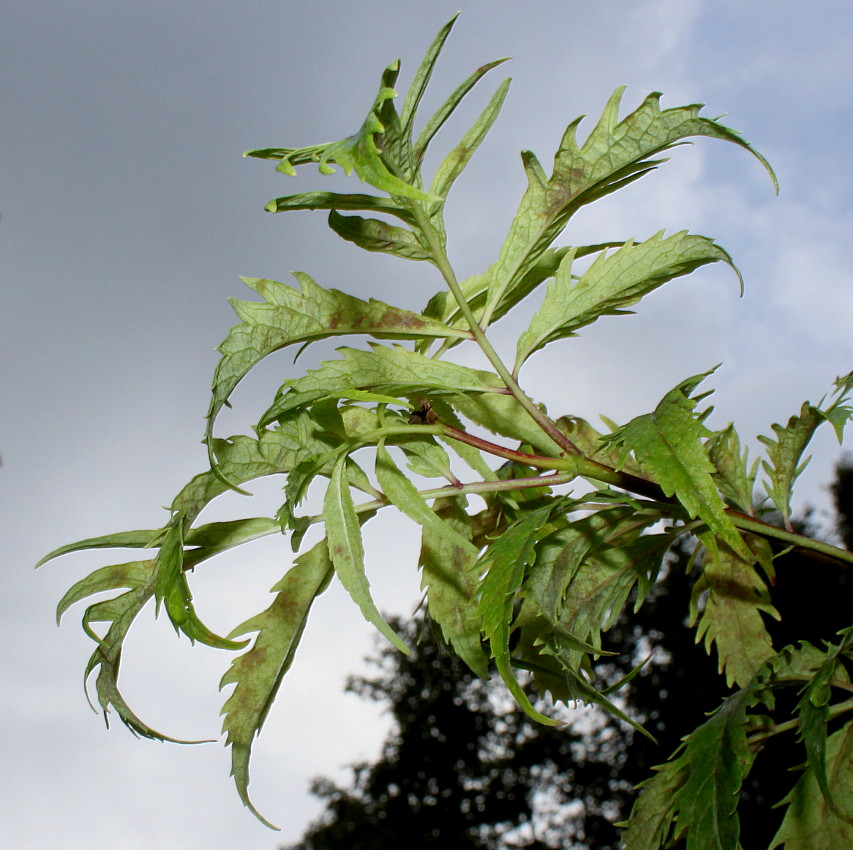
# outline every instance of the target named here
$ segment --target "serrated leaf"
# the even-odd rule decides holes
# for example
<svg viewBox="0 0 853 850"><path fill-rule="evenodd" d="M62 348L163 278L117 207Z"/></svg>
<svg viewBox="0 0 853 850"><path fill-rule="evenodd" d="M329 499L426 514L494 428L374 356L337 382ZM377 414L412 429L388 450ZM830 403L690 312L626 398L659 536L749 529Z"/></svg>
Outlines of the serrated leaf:
<svg viewBox="0 0 853 850"><path fill-rule="evenodd" d="M326 589L334 571L324 540L297 558L295 564L272 590L277 595L271 605L233 630L230 638L257 632L250 649L234 659L220 683L220 690L230 684L236 685L223 707L223 732L227 734L226 745L231 747L232 765L231 769L241 800L266 826L273 826L253 807L248 794L250 757L254 738L258 735L279 690L283 678L291 665L314 599Z"/></svg>
<svg viewBox="0 0 853 850"><path fill-rule="evenodd" d="M639 416L606 437L606 443L623 446L623 458L630 452L660 486L667 496L676 496L691 518L699 518L736 553L747 560L751 560L753 556L725 511L725 506L718 492L712 476L715 469L708 456L702 441L712 433L701 423L704 413L697 415L693 413L698 400L689 396L710 371L687 379L665 395L653 413Z"/></svg>
<svg viewBox="0 0 853 850"><path fill-rule="evenodd" d="M428 357L398 346L381 346L372 344L368 351L344 347L338 350L344 356L340 359L323 362L317 370L308 371L304 377L286 382L274 403L263 415L259 427L263 428L294 410L303 408L326 396L338 396L353 389L377 391L414 400L425 395L442 397L466 417L496 433L534 445L540 452L557 457L561 450L531 419L495 374Z"/></svg>
<svg viewBox="0 0 853 850"><path fill-rule="evenodd" d="M538 551L526 588L543 614L555 628L596 650L601 648L601 634L618 620L633 589L637 586L636 609L640 606L656 579L664 555L671 541L669 536L642 533L660 519L656 513L639 514L630 508L611 508L576 519L544 540ZM570 668L577 665L569 661Z"/></svg>
<svg viewBox="0 0 853 850"><path fill-rule="evenodd" d="M524 580L526 568L534 559L536 543L542 528L548 521L552 512L561 504L562 500L557 500L528 514L501 533L488 547L480 559L480 570L486 572L480 582L480 597L479 610L483 625L483 634L489 643L492 657L502 678L520 706L532 719L547 725L560 725L555 721L542 714L534 708L512 671L509 644L514 602Z"/></svg>
<svg viewBox="0 0 853 850"><path fill-rule="evenodd" d="M749 515L753 515L755 511L755 498L754 491L758 460L750 466L748 462L748 448L741 449L740 439L733 425L729 424L725 429L712 435L706 444L710 461L716 470L713 475L720 493L732 506Z"/></svg>
<svg viewBox="0 0 853 850"><path fill-rule="evenodd" d="M407 465L414 474L429 478L441 477L452 481L454 477L451 468L450 460L444 448L432 437L427 435L401 440L395 443L403 452L406 458Z"/></svg>
<svg viewBox="0 0 853 850"><path fill-rule="evenodd" d="M387 131L379 116L385 104L396 96L393 86L399 73L399 61L395 61L384 70L380 86L372 107L358 133L335 143L315 145L301 148L269 148L246 151L244 156L280 161L276 170L291 176L295 175L297 165L315 162L323 174L335 173L330 163L338 164L349 176L354 170L361 180L390 195L424 201L433 200L420 189L402 180L394 175L383 160L382 152L377 145L377 139Z"/></svg>
<svg viewBox="0 0 853 850"><path fill-rule="evenodd" d="M234 326L218 349L222 356L215 373L212 396L208 413L208 434L212 433L213 421L238 383L254 365L269 354L294 344L303 344L338 335L365 334L384 339L405 339L459 337L471 336L465 332L451 328L436 320L371 299L366 301L335 290L328 290L320 286L308 275L298 272L293 275L301 285L299 289L271 280L243 278L246 285L255 290L265 299L263 303L232 300L231 305L242 321Z"/></svg>
<svg viewBox="0 0 853 850"><path fill-rule="evenodd" d="M686 230L666 238L661 231L640 244L630 240L612 253L602 252L578 280L573 277L571 269L576 255L571 251L563 258L547 291L539 311L535 314L528 328L518 339L515 373L531 354L556 340L572 336L581 328L606 315L620 315L648 293L677 277L685 275L706 264L721 261L735 268L730 255L707 237L689 234Z"/></svg>
<svg viewBox="0 0 853 850"><path fill-rule="evenodd" d="M411 230L393 225L377 219L371 219L353 215L342 216L332 209L329 215L328 222L331 229L344 239L351 242L368 251L387 253L404 259L424 261L434 261L432 251L422 245L415 234Z"/></svg>
<svg viewBox="0 0 853 850"><path fill-rule="evenodd" d="M768 850L783 847L787 850L839 850L853 846L853 814L848 803L845 811L837 812L833 810L820 786L815 770L809 767L783 802L788 805L783 821ZM844 727L831 735L826 742L826 768L829 784L839 801L850 801L853 796L853 723L848 722Z"/></svg>
<svg viewBox="0 0 853 850"><path fill-rule="evenodd" d="M700 596L707 593L696 635L697 643L703 640L706 651L710 654L712 646L716 646L719 673L725 672L727 685L746 686L764 663L775 654L770 636L764 624L762 613L780 620L780 615L772 604L768 588L751 563L741 558L726 546L721 546L714 552L708 552L701 576L694 586L691 607L691 624L695 622L697 614L696 604ZM763 549L761 557L770 558L772 554L766 541L751 538L750 543L756 550Z"/></svg>
<svg viewBox="0 0 853 850"><path fill-rule="evenodd" d="M853 416L853 408L846 405L853 381L852 374L836 379L836 399L825 408L805 402L798 416L791 417L786 425L773 424L772 428L776 435L776 440L766 436L757 437L767 448L768 462L763 462L762 466L769 479L765 483L768 494L781 514L786 527L790 529L790 501L794 482L808 464L810 458L801 461L802 455L818 427L825 421L830 421L841 444L844 427Z"/></svg>
<svg viewBox="0 0 853 850"><path fill-rule="evenodd" d="M798 737L805 744L808 765L827 806L837 814L838 807L828 773L826 748L827 744L827 726L831 693L830 681L835 678L838 670L846 678L846 671L839 661L839 656L849 649L851 640L851 628L842 633L842 639L839 645L831 648L827 653L824 660L814 673L811 680L803 689L803 694L797 706L799 716Z"/></svg>
<svg viewBox="0 0 853 850"><path fill-rule="evenodd" d="M75 601L97 591L125 587L129 588L125 593L89 606L83 616L83 628L98 644L88 662L84 674L84 688L92 672L97 671L95 686L98 700L107 721L112 708L121 720L134 734L146 738L177 743L197 743L171 738L151 728L130 709L118 687L118 679L122 648L126 634L136 617L154 595L155 570L153 561L138 561L99 570L75 585L60 604L59 614ZM109 627L103 637L99 637L92 628L92 623L108 623Z"/></svg>
<svg viewBox="0 0 853 850"><path fill-rule="evenodd" d="M591 424L581 417L573 416L564 416L555 421L557 426L586 457L609 466L616 466L621 464L620 469L641 478L645 473L644 469L630 457L626 457L619 447L607 443L606 435L596 430Z"/></svg>
<svg viewBox="0 0 853 850"><path fill-rule="evenodd" d="M342 456L333 469L324 500L324 516L329 553L336 572L342 584L359 607L366 620L371 623L397 648L406 655L411 651L381 616L371 596L365 569L361 528L345 474L346 457Z"/></svg>
<svg viewBox="0 0 853 850"><path fill-rule="evenodd" d="M497 261L489 270L489 293L482 321L487 326L505 294L561 232L572 215L584 205L611 193L654 169L658 162L649 158L666 151L687 137L706 136L732 142L753 153L763 164L775 182L775 177L768 163L738 134L715 121L698 115L702 105L692 105L660 111L660 93L653 93L631 114L619 122L618 113L624 88L618 88L610 99L598 123L581 147L577 144L576 133L581 117L568 126L555 157L553 173L549 179L535 156L528 150L521 154L529 183Z"/></svg>
<svg viewBox="0 0 853 850"><path fill-rule="evenodd" d="M621 842L622 850L654 850L671 846L668 840L674 826L674 802L677 794L684 785L688 776L688 766L676 760L654 768L654 775L637 786L641 792L634 805L629 819L616 825L625 828Z"/></svg>
<svg viewBox="0 0 853 850"><path fill-rule="evenodd" d="M791 507L790 503L794 481L806 467L810 457L801 462L802 456L814 433L824 419L819 409L806 402L802 407L799 415L791 417L785 427L777 423L772 425L776 439L761 435L757 439L766 446L769 461L763 461L762 466L768 477L764 484L769 496L780 513L786 526L790 528Z"/></svg>
<svg viewBox="0 0 853 850"><path fill-rule="evenodd" d="M479 583L476 568L479 552L473 544L459 547L446 535L437 533L433 527L424 525L419 560L422 571L422 588L426 591L429 614L439 626L445 640L476 675L484 679L488 678L488 664L481 645L481 621L476 594ZM471 521L464 508L464 499L436 500L434 507L437 517L467 541L471 533Z"/></svg>

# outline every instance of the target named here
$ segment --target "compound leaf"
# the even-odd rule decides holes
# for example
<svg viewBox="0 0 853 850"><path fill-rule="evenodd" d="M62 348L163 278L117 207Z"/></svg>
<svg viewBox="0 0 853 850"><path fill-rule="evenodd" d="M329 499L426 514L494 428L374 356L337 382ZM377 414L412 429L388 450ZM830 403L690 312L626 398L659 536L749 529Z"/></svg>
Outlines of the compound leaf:
<svg viewBox="0 0 853 850"><path fill-rule="evenodd" d="M688 274L705 264L722 261L734 267L730 255L710 239L683 231L667 238L661 231L642 243L628 241L613 253L601 252L588 270L577 279L571 273L576 254L571 251L564 256L547 291L541 307L532 320L528 329L518 338L515 372L533 352L556 340L575 335L577 330L595 321L601 316L622 314L645 295L674 278Z"/></svg>

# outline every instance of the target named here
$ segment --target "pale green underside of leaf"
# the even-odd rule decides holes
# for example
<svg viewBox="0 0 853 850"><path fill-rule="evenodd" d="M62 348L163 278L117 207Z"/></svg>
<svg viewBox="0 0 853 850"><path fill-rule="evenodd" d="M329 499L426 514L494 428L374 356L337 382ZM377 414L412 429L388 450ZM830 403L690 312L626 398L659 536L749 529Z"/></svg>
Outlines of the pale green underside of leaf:
<svg viewBox="0 0 853 850"><path fill-rule="evenodd" d="M471 333L451 328L436 320L374 300L366 301L335 290L326 290L304 273L294 273L300 285L299 289L271 280L243 278L244 282L266 299L262 303L231 300L232 305L242 322L233 327L218 349L223 356L216 370L208 418L208 434L212 431L214 419L238 383L255 364L271 353L293 344L304 344L328 337L349 334L366 334L382 339L467 338Z"/></svg>
<svg viewBox="0 0 853 850"><path fill-rule="evenodd" d="M785 801L788 806L780 828L768 850L782 847L786 850L842 850L853 846L853 807L849 804L853 796L853 723L848 722L843 728L829 736L826 747L826 761L829 784L836 800L845 802L845 808L836 814L832 810L823 793L812 769L808 767Z"/></svg>
<svg viewBox="0 0 853 850"><path fill-rule="evenodd" d="M424 525L419 562L422 568L422 588L426 591L429 614L440 627L444 639L477 676L488 679L488 662L481 645L481 622L476 595L478 587L477 565L479 552L472 544L458 546L447 535L438 533L434 527ZM470 533L470 519L465 511L463 499L438 500L434 506L437 516L449 527L461 536Z"/></svg>
<svg viewBox="0 0 853 850"><path fill-rule="evenodd" d="M369 582L365 571L364 552L360 523L345 475L346 459L343 455L332 472L324 501L324 516L328 549L336 574L366 619L397 648L406 655L411 651L381 616L371 596Z"/></svg>
<svg viewBox="0 0 853 850"><path fill-rule="evenodd" d="M572 214L582 206L608 194L652 170L657 163L649 158L666 151L684 139L694 136L706 136L732 142L752 152L764 165L775 182L775 177L768 163L736 133L715 121L699 115L700 104L660 111L660 93L653 93L631 114L619 122L618 113L624 88L618 88L610 99L598 123L581 147L577 143L576 132L581 119L577 119L568 126L555 157L553 173L549 179L534 155L528 151L522 154L528 185L497 261L488 271L489 290L483 318L486 325L509 288L529 270L541 253L561 232Z"/></svg>
<svg viewBox="0 0 853 850"><path fill-rule="evenodd" d="M232 765L231 769L241 800L265 825L272 826L254 807L248 796L250 754L254 739L261 729L280 687L283 677L291 665L314 599L325 590L334 572L325 541L321 541L311 549L298 557L295 564L274 588L275 598L269 607L234 629L229 637L233 638L255 632L257 636L249 650L235 658L220 683L220 688L236 685L223 706L223 733L227 734L226 745L231 747Z"/></svg>
<svg viewBox="0 0 853 850"><path fill-rule="evenodd" d="M660 486L668 497L675 494L691 518L699 518L708 525L712 532L743 558L751 561L753 556L725 512L725 506L712 477L715 470L702 443L711 433L694 414L697 399L690 398L691 392L708 373L686 379L664 397L653 413L639 416L607 436L606 443L621 445L625 456L630 452Z"/></svg>
<svg viewBox="0 0 853 850"><path fill-rule="evenodd" d="M725 672L727 685L745 687L764 663L775 654L770 636L763 621L762 612L779 620L779 615L771 602L768 588L751 564L723 545L714 552L707 553L702 575L694 587L694 599L707 592L696 635L697 642L704 640L705 649L710 654L712 646L716 646L720 673ZM764 556L768 558L772 555L765 541L754 539L751 545L765 549Z"/></svg>
<svg viewBox="0 0 853 850"><path fill-rule="evenodd" d="M642 243L629 241L613 253L601 252L589 268L577 280L571 275L575 254L570 251L562 260L548 288L540 309L534 316L528 328L518 339L515 373L531 354L554 341L574 335L578 330L605 315L619 315L650 292L674 278L688 274L705 264L722 261L734 266L728 253L708 238L683 231L665 238L662 231Z"/></svg>
<svg viewBox="0 0 853 850"><path fill-rule="evenodd" d="M495 374L427 357L399 346L383 346L372 344L369 351L347 348L338 349L343 358L322 363L318 369L307 372L305 376L285 383L276 401L261 419L260 428L290 415L290 411L303 408L324 397L338 397L346 390L371 390L401 397L401 404L408 406L410 400L426 394L442 397L464 416L498 434L531 444L544 454L558 456L561 449L536 426L514 397L508 394L500 378Z"/></svg>

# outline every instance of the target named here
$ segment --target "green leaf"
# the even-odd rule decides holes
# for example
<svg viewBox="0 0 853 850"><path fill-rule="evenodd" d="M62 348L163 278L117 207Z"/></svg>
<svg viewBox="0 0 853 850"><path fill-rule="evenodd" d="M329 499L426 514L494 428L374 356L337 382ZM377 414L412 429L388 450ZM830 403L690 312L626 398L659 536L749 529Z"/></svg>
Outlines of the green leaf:
<svg viewBox="0 0 853 850"><path fill-rule="evenodd" d="M824 419L819 409L806 402L802 406L799 416L791 417L786 426L773 423L772 428L776 435L776 440L766 436L759 436L758 440L766 446L769 461L763 461L762 466L768 477L764 484L768 494L781 515L786 527L790 528L791 507L790 503L794 482L809 462L810 457L801 462L802 456L814 433Z"/></svg>
<svg viewBox="0 0 853 850"><path fill-rule="evenodd" d="M558 631L600 650L602 633L611 627L619 618L632 590L638 585L635 610L639 608L655 581L664 555L671 541L669 535L643 533L660 519L656 512L639 513L631 508L621 507L601 510L589 516L576 519L544 540L539 548L526 588L543 614ZM570 661L567 666L576 668L577 664Z"/></svg>
<svg viewBox="0 0 853 850"><path fill-rule="evenodd" d="M839 850L853 846L853 814L848 803L844 812L834 812L818 778L820 774L810 767L805 772L792 791L783 802L787 804L787 809L782 823L768 850L783 847L787 850ZM826 770L829 784L839 801L850 801L853 797L853 723L848 722L843 728L829 736L826 743Z"/></svg>
<svg viewBox="0 0 853 850"><path fill-rule="evenodd" d="M674 278L685 275L708 263L723 261L735 268L729 254L710 239L682 231L665 239L661 231L640 244L630 240L613 253L602 252L579 280L573 277L571 269L576 255L571 251L562 259L539 310L533 318L528 329L518 339L515 372L530 355L553 341L575 335L578 330L605 315L621 315L648 293Z"/></svg>
<svg viewBox="0 0 853 850"><path fill-rule="evenodd" d="M450 459L443 447L436 442L434 438L428 435L406 438L395 443L404 453L409 469L415 474L428 478L443 477L450 481L456 479L451 470Z"/></svg>
<svg viewBox="0 0 853 850"><path fill-rule="evenodd" d="M422 586L427 594L428 609L431 617L440 627L444 639L478 677L488 679L488 663L481 644L481 621L477 600L478 578L477 573L478 549L469 542L464 546L459 546L446 535L439 533L430 525L424 525L419 560L422 571ZM464 497L450 499L436 500L434 510L441 521L465 540L470 541L471 521L465 510Z"/></svg>
<svg viewBox="0 0 853 850"><path fill-rule="evenodd" d="M371 349L367 351L344 347L339 350L343 358L325 362L301 378L285 382L275 402L263 415L259 427L263 428L293 411L306 407L321 398L340 395L353 389L375 391L415 399L425 395L443 397L464 416L498 434L529 443L545 454L557 457L561 450L532 420L495 374L427 357L399 346L382 346L371 344Z"/></svg>
<svg viewBox="0 0 853 850"><path fill-rule="evenodd" d="M791 417L786 426L773 423L772 428L776 435L776 440L766 436L757 437L767 448L769 463L765 461L762 465L769 478L765 483L768 494L781 514L787 528L791 529L790 520L791 510L790 503L794 482L809 462L810 458L801 461L802 455L818 427L826 420L832 424L840 444L845 424L853 417L853 409L845 404L853 387L853 373L836 380L836 399L825 408L821 408L822 402L816 407L805 401L798 416Z"/></svg>
<svg viewBox="0 0 853 850"><path fill-rule="evenodd" d="M129 707L119 689L118 682L121 653L125 637L135 618L153 596L156 575L153 560L132 562L100 569L76 584L64 596L58 607L57 618L73 603L94 593L124 587L129 589L116 597L98 602L88 607L83 616L83 629L98 644L87 664L84 674L84 687L93 671L98 670L95 682L97 697L107 722L111 707L124 724L135 734L145 738L178 743L196 743L172 738L155 730L142 721ZM106 634L101 638L92 628L92 623L109 623Z"/></svg>
<svg viewBox="0 0 853 850"><path fill-rule="evenodd" d="M367 621L371 623L396 647L406 655L411 651L381 616L370 594L369 585L365 570L363 545L360 524L345 475L346 457L342 456L334 468L324 500L324 515L328 548L336 572L341 582L361 611Z"/></svg>
<svg viewBox="0 0 853 850"><path fill-rule="evenodd" d="M421 190L395 176L385 163L377 141L387 130L379 116L385 103L397 96L393 88L399 73L399 61L394 61L383 73L380 87L372 107L359 132L338 142L298 148L269 148L246 151L243 156L274 160L280 160L276 170L294 177L298 165L316 162L322 174L335 173L330 163L339 164L349 176L354 170L361 180L390 195L424 201L432 201L430 197Z"/></svg>
<svg viewBox="0 0 853 850"><path fill-rule="evenodd" d="M694 414L696 403L705 396L694 399L689 395L710 371L687 379L665 395L653 413L639 416L606 437L606 443L623 446L623 458L631 451L639 463L646 468L668 497L675 494L691 518L699 518L736 553L748 561L754 557L725 512L725 506L718 492L712 475L715 471L702 442L711 433L701 422L706 413Z"/></svg>
<svg viewBox="0 0 853 850"><path fill-rule="evenodd" d="M746 514L753 515L755 511L755 500L754 491L758 461L748 466L748 449L741 450L740 440L734 426L730 424L725 429L712 435L706 444L709 457L716 470L713 477L721 494L729 504Z"/></svg>
<svg viewBox="0 0 853 850"><path fill-rule="evenodd" d="M222 712L224 716L223 731L227 735L226 745L231 747L232 765L231 769L241 800L263 823L275 829L254 807L248 796L250 754L254 739L259 733L279 690L283 678L291 665L314 599L328 586L334 570L324 540L297 558L295 564L272 590L276 595L271 605L233 630L230 638L257 632L256 637L250 649L234 659L220 683L220 689L232 684L236 685L224 705Z"/></svg>
<svg viewBox="0 0 853 850"><path fill-rule="evenodd" d="M498 117L509 88L510 80L506 79L500 85L484 110L456 147L446 156L434 174L429 193L440 200L430 211L433 216L442 209L450 189L469 162Z"/></svg>
<svg viewBox="0 0 853 850"><path fill-rule="evenodd" d="M478 68L455 89L442 105L427 122L413 146L413 160L416 165L420 166L427 149L432 140L444 124L451 116L463 99L480 80L491 70L507 61L508 57L492 61Z"/></svg>
<svg viewBox="0 0 853 850"><path fill-rule="evenodd" d="M509 644L514 602L524 580L526 569L535 556L535 546L541 531L563 500L557 500L527 514L501 533L488 547L480 558L480 570L486 572L480 582L480 602L479 609L483 625L483 633L489 643L492 657L502 678L522 709L534 720L547 725L560 725L556 721L538 712L533 706L512 672Z"/></svg>
<svg viewBox="0 0 853 850"><path fill-rule="evenodd" d="M78 551L102 548L136 548L143 549L153 545L162 533L162 528L153 530L140 530L116 533L78 541L58 547L47 554L36 564L36 568L60 556Z"/></svg>
<svg viewBox="0 0 853 850"><path fill-rule="evenodd" d="M267 211L275 213L300 210L337 210L368 211L396 216L411 225L415 224L415 218L409 209L383 197L359 194L345 194L315 191L281 197L271 201L264 207Z"/></svg>
<svg viewBox="0 0 853 850"><path fill-rule="evenodd" d="M269 354L290 345L310 343L320 339L347 334L367 334L381 339L457 338L471 337L469 333L451 328L436 320L374 300L365 301L338 291L323 289L306 274L295 273L300 289L270 280L243 278L246 285L258 292L264 299L263 303L232 300L232 305L242 322L234 326L218 349L223 354L214 376L213 391L208 416L208 435L212 432L214 419L238 383L254 365Z"/></svg>
<svg viewBox="0 0 853 850"><path fill-rule="evenodd" d="M808 765L827 806L838 815L839 811L828 772L826 751L827 739L827 724L829 717L829 704L831 696L830 682L841 672L842 682L847 675L845 668L840 663L839 656L849 649L853 635L853 630L848 629L842 633L843 637L839 645L831 648L822 664L815 671L811 680L803 690L803 694L797 706L799 717L798 738L804 742L807 754Z"/></svg>
<svg viewBox="0 0 853 850"><path fill-rule="evenodd" d="M375 469L378 483L384 494L401 512L420 525L425 528L429 527L434 534L445 539L456 550L466 553L468 561L479 554L477 548L454 528L443 521L427 503L410 480L399 470L385 446L384 441L380 441L376 450Z"/></svg>
<svg viewBox="0 0 853 850"><path fill-rule="evenodd" d="M656 775L642 784L642 792L634 806L623 841L624 850L656 850L673 846L680 839L686 837L685 850L740 850L737 808L742 781L751 766L752 758L746 735L747 716L746 709L756 701L757 684L732 694L708 720L687 736L668 764L656 770Z"/></svg>
<svg viewBox="0 0 853 850"><path fill-rule="evenodd" d="M576 131L581 119L577 119L568 126L555 156L553 173L549 179L535 156L527 150L521 155L529 183L497 261L488 271L489 292L482 321L487 326L505 294L519 278L527 273L544 249L548 247L564 228L571 216L581 207L618 189L654 169L658 162L649 158L668 150L684 139L693 136L709 136L734 143L753 153L763 164L775 182L775 177L768 163L738 134L715 121L698 115L702 105L692 105L660 111L660 93L653 93L632 113L619 122L618 113L624 88L618 88L610 99L598 123L582 146L577 144Z"/></svg>
<svg viewBox="0 0 853 850"><path fill-rule="evenodd" d="M706 651L710 654L712 646L716 645L719 673L725 672L727 685L746 686L765 662L775 654L770 636L764 624L762 612L780 620L780 616L772 604L768 588L751 563L741 558L726 546L721 546L714 552L708 552L701 576L694 586L691 607L691 626L695 621L698 613L697 604L700 597L707 592L696 635L697 643L703 639ZM750 537L750 544L757 549L763 549L762 558L773 557L766 541Z"/></svg>
<svg viewBox="0 0 853 850"><path fill-rule="evenodd" d="M344 239L351 242L368 251L387 253L404 259L424 261L434 261L432 252L421 244L416 235L410 230L396 226L380 220L351 215L343 216L332 210L328 220L330 228Z"/></svg>

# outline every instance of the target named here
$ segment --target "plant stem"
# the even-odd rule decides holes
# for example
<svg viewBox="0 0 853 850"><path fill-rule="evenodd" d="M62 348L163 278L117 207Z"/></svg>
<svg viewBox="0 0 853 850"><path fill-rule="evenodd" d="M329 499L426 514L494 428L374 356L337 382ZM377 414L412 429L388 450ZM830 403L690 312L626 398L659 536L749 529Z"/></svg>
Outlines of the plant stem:
<svg viewBox="0 0 853 850"><path fill-rule="evenodd" d="M556 425L526 394L501 359L484 332L463 293L446 253L438 238L432 225L419 202L412 202L410 206L417 220L419 227L426 238L436 264L455 299L477 343L508 389L532 419L563 451L578 455L582 454L576 445L563 434Z"/></svg>

